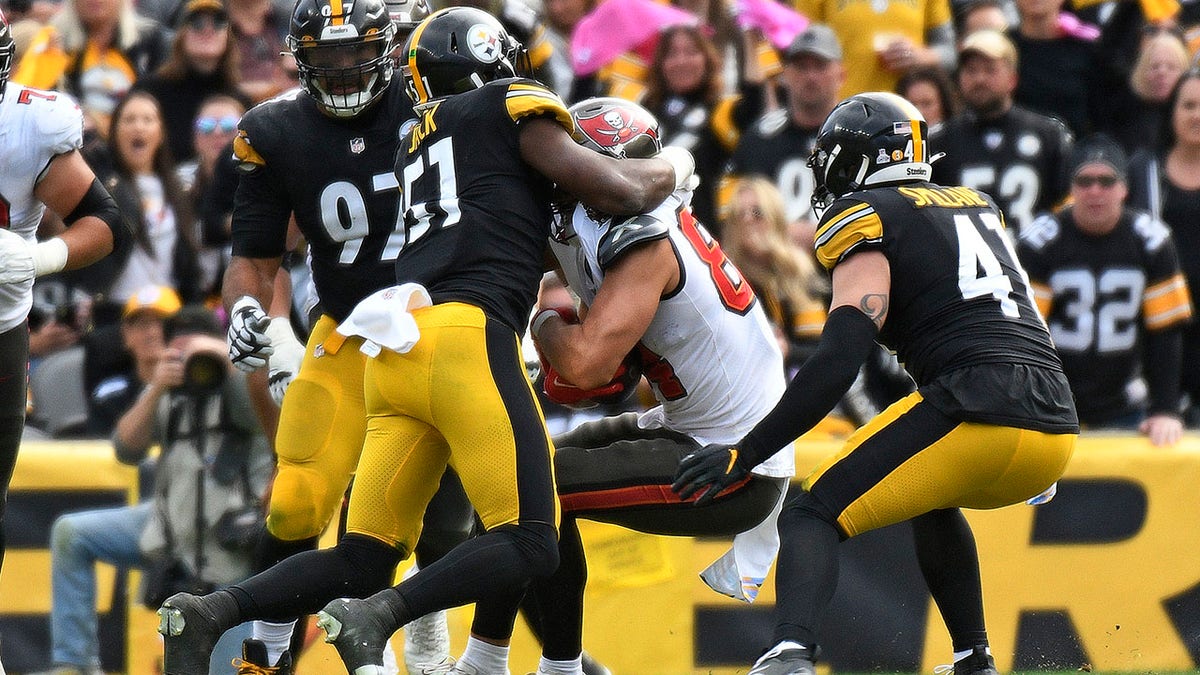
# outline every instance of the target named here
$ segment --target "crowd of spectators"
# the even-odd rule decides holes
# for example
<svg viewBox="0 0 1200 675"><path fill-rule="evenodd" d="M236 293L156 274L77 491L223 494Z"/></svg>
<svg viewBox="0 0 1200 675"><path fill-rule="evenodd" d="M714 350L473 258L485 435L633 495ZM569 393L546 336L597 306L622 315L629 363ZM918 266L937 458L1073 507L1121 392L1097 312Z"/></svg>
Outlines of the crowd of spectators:
<svg viewBox="0 0 1200 675"><path fill-rule="evenodd" d="M1058 213L1073 199L1067 158L1074 144L1103 132L1129 156L1127 205L1171 229L1186 282L1199 285L1200 159L1200 74L1195 65L1200 36L1198 4L1167 0L838 0L476 0L526 43L536 73L572 102L591 95L619 95L640 101L659 117L664 141L693 151L701 181L692 203L697 217L720 238L769 304L795 365L820 327L823 280L808 258L817 217L809 206L813 179L805 164L821 122L841 97L868 89L893 89L913 102L929 121L939 182L969 185L989 193L1004 209L1013 241L1038 216ZM86 155L118 202L136 238L133 247L83 272L40 279L31 335L35 369L48 356L104 335L119 349L123 307L141 287L169 287L185 304L205 303L217 310L235 178L226 158L238 119L248 107L295 86L294 63L283 47L291 4L286 0L2 0L18 43L14 82L71 93L86 116ZM1193 426L1200 423L1200 328L1183 325L1181 401L1176 411ZM87 433L110 434L112 414L91 411ZM1094 311L1103 319L1105 302L1146 303L1146 298L1112 298L1099 289ZM52 216L42 226L47 235L62 227Z"/></svg>

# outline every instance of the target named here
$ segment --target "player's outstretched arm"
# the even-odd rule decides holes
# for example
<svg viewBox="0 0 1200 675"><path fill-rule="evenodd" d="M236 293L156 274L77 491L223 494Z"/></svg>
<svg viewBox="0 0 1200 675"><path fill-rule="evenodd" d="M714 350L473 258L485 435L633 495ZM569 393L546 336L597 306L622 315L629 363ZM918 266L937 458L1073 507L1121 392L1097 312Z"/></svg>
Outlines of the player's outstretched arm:
<svg viewBox="0 0 1200 675"><path fill-rule="evenodd" d="M60 251L65 248L65 256L59 269L76 269L92 264L110 253L130 236L113 198L96 178L92 170L77 150L55 156L50 162L44 175L34 188L34 196L61 217L69 227L56 238L61 240Z"/></svg>
<svg viewBox="0 0 1200 675"><path fill-rule="evenodd" d="M642 159L618 160L577 145L569 134L559 123L548 118L536 118L523 123L520 134L520 150L524 160L564 190L590 206L611 215L636 215L650 210L659 204L676 188L677 178L672 164L662 159ZM682 182L687 176L678 178Z"/></svg>

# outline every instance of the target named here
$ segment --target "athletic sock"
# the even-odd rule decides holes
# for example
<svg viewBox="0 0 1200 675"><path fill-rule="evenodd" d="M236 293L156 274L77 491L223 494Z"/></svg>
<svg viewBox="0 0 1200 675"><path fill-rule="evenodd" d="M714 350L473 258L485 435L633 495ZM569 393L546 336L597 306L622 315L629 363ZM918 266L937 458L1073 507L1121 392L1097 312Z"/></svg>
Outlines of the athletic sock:
<svg viewBox="0 0 1200 675"><path fill-rule="evenodd" d="M293 630L297 622L295 620L285 623L279 623L257 620L253 622L252 637L263 642L266 646L269 662L269 666L277 663L281 655L290 647Z"/></svg>
<svg viewBox="0 0 1200 675"><path fill-rule="evenodd" d="M583 675L581 655L571 660L550 660L544 657L540 658L537 670L537 675Z"/></svg>
<svg viewBox="0 0 1200 675"><path fill-rule="evenodd" d="M463 655L458 661L475 668L486 675L507 673L509 647L496 645L478 639L473 636L469 636Z"/></svg>

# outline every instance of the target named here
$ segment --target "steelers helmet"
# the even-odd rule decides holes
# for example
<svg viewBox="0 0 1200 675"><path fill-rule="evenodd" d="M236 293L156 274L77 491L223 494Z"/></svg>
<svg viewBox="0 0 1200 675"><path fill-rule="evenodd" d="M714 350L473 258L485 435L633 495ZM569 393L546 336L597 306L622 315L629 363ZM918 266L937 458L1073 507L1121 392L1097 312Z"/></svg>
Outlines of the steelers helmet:
<svg viewBox="0 0 1200 675"><path fill-rule="evenodd" d="M1 9L0 11L0 100L2 100L12 67L15 53L15 44L10 27Z"/></svg>
<svg viewBox="0 0 1200 675"><path fill-rule="evenodd" d="M896 94L881 92L869 92L852 96L839 103L828 116L818 134L808 165L814 173L815 185L812 201L815 210L819 214L836 199L850 192L873 186L930 180L932 170L929 154L927 124L920 112L909 102Z"/></svg>
<svg viewBox="0 0 1200 675"><path fill-rule="evenodd" d="M296 61L301 85L323 111L334 117L349 118L357 116L383 94L391 80L394 64L390 56L394 43L395 28L384 0L299 0L293 10L287 44Z"/></svg>
<svg viewBox="0 0 1200 675"><path fill-rule="evenodd" d="M428 0L385 0L389 14L396 30L397 40L404 40L414 30L417 25L431 14L432 10Z"/></svg>
<svg viewBox="0 0 1200 675"><path fill-rule="evenodd" d="M409 37L401 58L401 70L408 93L415 108L419 110L443 98L479 88L491 81L516 76L518 63L523 55L522 44L512 37L496 18L480 9L458 6L437 11L422 22Z"/></svg>
<svg viewBox="0 0 1200 675"><path fill-rule="evenodd" d="M577 143L593 150L621 159L628 158L646 158L657 154L662 148L659 124L654 115L640 105L624 99L613 97L594 97L577 102L568 109L575 124L574 138Z"/></svg>

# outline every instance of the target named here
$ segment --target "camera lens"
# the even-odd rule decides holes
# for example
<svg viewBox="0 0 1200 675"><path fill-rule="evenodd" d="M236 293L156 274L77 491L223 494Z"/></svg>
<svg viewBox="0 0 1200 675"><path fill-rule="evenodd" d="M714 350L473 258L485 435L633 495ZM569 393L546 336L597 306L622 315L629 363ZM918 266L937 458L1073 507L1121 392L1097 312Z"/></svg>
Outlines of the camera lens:
<svg viewBox="0 0 1200 675"><path fill-rule="evenodd" d="M184 363L184 388L195 391L208 391L218 388L224 383L226 376L226 368L220 357L210 353L199 352L190 356Z"/></svg>

